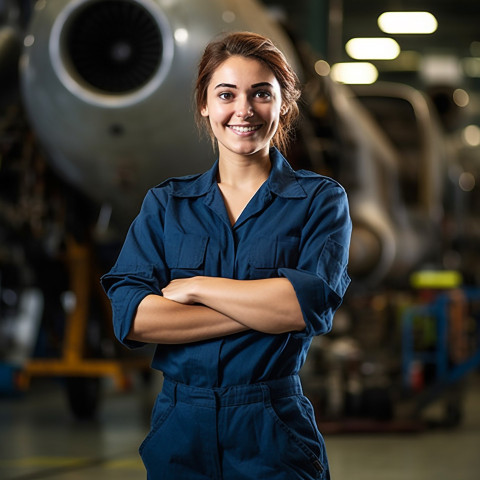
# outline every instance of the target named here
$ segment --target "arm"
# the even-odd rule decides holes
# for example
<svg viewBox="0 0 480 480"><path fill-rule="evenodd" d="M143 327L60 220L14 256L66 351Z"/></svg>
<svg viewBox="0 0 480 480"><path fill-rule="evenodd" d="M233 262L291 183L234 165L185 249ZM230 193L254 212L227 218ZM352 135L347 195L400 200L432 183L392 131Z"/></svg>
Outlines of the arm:
<svg viewBox="0 0 480 480"><path fill-rule="evenodd" d="M193 342L238 333L249 329L247 327L221 313L201 305L187 305L173 301L158 295L147 295L139 304L127 339L139 342L150 343L176 344Z"/></svg>
<svg viewBox="0 0 480 480"><path fill-rule="evenodd" d="M341 304L346 290L350 282L347 270L350 239L352 225L350 220L347 197L345 191L335 182L328 180L316 194L310 207L310 213L302 231L302 236L298 264L296 268L281 267L278 271L279 275L290 281L296 293L298 301L301 307L306 326L298 335L307 337L324 334L330 331L334 314Z"/></svg>
<svg viewBox="0 0 480 480"><path fill-rule="evenodd" d="M264 333L277 334L293 331L300 331L305 328L305 324L297 297L291 283L285 278L273 278L257 280L236 280L214 277L199 277L174 280L162 290L164 297L186 305L196 303L202 304L226 316L247 327Z"/></svg>

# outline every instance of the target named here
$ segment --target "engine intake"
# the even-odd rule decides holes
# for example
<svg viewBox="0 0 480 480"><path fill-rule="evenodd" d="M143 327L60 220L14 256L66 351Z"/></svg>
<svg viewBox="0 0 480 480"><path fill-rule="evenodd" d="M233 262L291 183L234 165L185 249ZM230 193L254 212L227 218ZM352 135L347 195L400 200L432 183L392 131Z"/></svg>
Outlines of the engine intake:
<svg viewBox="0 0 480 480"><path fill-rule="evenodd" d="M162 60L162 37L156 21L148 11L140 4L125 0L110 0L90 3L85 5L72 16L65 34L65 42L66 54L77 77L91 86L105 93L118 94L129 93L142 87L152 79L159 68Z"/></svg>

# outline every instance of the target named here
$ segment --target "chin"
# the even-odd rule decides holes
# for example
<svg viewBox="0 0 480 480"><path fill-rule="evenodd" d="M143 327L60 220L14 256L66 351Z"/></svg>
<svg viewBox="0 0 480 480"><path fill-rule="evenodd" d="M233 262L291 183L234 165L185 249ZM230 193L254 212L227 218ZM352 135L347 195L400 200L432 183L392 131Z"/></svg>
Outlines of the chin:
<svg viewBox="0 0 480 480"><path fill-rule="evenodd" d="M231 151L238 154L248 156L254 155L260 152L264 151L268 152L270 144L270 142L266 143L245 145L240 145L236 147L230 148L228 149Z"/></svg>

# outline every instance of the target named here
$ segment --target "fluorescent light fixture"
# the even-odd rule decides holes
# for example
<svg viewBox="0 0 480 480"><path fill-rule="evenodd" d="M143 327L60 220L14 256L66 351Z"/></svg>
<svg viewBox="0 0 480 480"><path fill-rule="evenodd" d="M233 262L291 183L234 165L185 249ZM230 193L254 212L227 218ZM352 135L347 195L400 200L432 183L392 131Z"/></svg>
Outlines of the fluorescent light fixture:
<svg viewBox="0 0 480 480"><path fill-rule="evenodd" d="M377 20L378 26L383 32L391 34L430 34L436 31L438 24L435 16L428 12L414 11L408 12L385 12L380 15Z"/></svg>
<svg viewBox="0 0 480 480"><path fill-rule="evenodd" d="M374 65L368 62L343 62L335 64L331 67L331 75L332 79L340 83L349 84L372 84L378 79L378 71Z"/></svg>
<svg viewBox="0 0 480 480"><path fill-rule="evenodd" d="M367 59L386 60L391 60L396 58L400 52L399 44L393 38L373 37L365 37L363 38L353 38L347 42L345 48L349 56L355 59L363 60Z"/></svg>

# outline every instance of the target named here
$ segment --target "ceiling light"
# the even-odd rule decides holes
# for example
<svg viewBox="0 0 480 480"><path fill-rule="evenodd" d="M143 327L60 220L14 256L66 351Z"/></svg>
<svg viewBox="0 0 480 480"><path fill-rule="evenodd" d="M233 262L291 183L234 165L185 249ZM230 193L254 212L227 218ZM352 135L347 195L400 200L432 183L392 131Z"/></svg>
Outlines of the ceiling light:
<svg viewBox="0 0 480 480"><path fill-rule="evenodd" d="M395 59L400 54L400 48L397 42L393 39L380 37L381 38L353 38L347 42L345 48L350 57L363 60L366 59L389 60Z"/></svg>
<svg viewBox="0 0 480 480"><path fill-rule="evenodd" d="M336 81L340 83L351 84L372 84L378 79L378 72L375 66L368 62L341 62L333 65L331 69L331 77Z"/></svg>
<svg viewBox="0 0 480 480"><path fill-rule="evenodd" d="M386 12L380 15L377 21L378 25L383 32L391 34L430 34L436 31L438 23L434 15L428 12L417 12Z"/></svg>

